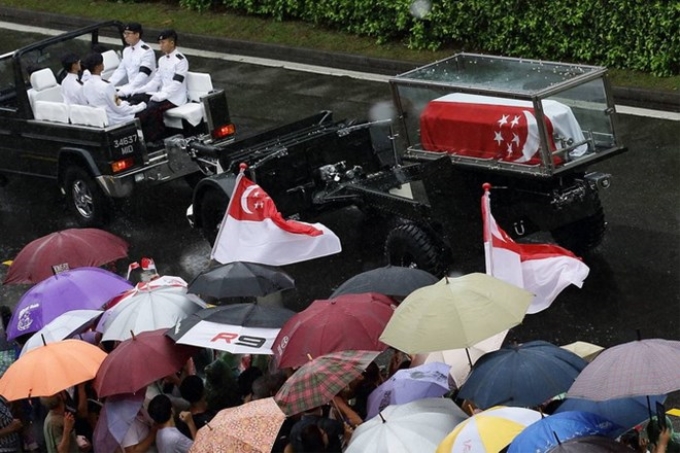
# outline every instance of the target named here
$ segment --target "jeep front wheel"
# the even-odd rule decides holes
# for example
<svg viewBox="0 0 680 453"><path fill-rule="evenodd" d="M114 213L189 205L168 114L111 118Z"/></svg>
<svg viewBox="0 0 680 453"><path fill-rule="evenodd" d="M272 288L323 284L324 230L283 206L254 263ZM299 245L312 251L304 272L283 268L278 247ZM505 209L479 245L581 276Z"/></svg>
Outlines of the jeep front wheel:
<svg viewBox="0 0 680 453"><path fill-rule="evenodd" d="M78 224L84 227L92 227L104 225L108 217L109 201L95 181L86 170L76 166L72 166L67 169L64 176L66 197L69 210L75 214L77 219Z"/></svg>
<svg viewBox="0 0 680 453"><path fill-rule="evenodd" d="M447 265L442 246L430 237L430 235L417 225L411 223L400 225L394 228L388 235L385 244L385 254L389 265L416 268L429 272L438 277L444 275L447 269Z"/></svg>
<svg viewBox="0 0 680 453"><path fill-rule="evenodd" d="M215 243L219 229L229 203L229 197L225 193L215 190L210 190L204 195L201 206L201 230L204 237L210 244L211 246Z"/></svg>

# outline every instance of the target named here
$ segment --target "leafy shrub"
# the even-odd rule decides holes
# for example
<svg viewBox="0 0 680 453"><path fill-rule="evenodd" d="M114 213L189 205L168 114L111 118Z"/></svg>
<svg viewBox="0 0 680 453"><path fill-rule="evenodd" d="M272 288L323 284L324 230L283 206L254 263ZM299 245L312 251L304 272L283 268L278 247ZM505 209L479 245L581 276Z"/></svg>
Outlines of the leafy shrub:
<svg viewBox="0 0 680 453"><path fill-rule="evenodd" d="M436 50L443 46L453 46L467 50L530 58L579 62L647 72L660 76L680 74L680 2L660 0L552 0L546 3L529 0L382 0L179 0L181 6L205 11L215 3L242 13L271 17L277 20L295 19L321 25L345 32L374 38L379 43L400 41L410 48ZM427 14L414 16L412 9L415 5L430 7L422 9Z"/></svg>

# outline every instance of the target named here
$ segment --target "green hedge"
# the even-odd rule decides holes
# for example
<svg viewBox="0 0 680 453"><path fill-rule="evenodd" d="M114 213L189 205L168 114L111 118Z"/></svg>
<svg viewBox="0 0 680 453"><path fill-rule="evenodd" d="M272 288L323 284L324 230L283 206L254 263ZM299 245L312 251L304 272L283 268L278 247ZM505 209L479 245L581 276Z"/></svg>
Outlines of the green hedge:
<svg viewBox="0 0 680 453"><path fill-rule="evenodd" d="M411 48L436 50L444 45L486 53L603 65L608 67L649 72L658 76L680 75L680 2L660 0L553 0L547 1L525 0L359 0L178 0L181 6L206 11L218 6L243 13L271 17L278 20L297 19L358 35L373 37L379 43L399 41ZM421 18L410 13L414 4L427 13Z"/></svg>

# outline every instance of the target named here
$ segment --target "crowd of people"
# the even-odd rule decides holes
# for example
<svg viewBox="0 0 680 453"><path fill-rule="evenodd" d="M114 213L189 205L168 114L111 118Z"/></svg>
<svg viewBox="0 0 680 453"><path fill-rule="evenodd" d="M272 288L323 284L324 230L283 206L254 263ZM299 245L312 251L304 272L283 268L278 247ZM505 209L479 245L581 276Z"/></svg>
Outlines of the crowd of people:
<svg viewBox="0 0 680 453"><path fill-rule="evenodd" d="M154 51L143 39L143 29L141 24L133 22L124 26L123 37L126 44L119 65L107 80L101 76L105 69L101 49L94 49L88 54L84 56L68 53L62 57L62 64L66 75L61 84L62 95L66 103L105 108L109 125L121 124L139 118L147 143L154 144L164 137L163 112L188 102L186 80L189 69L188 59L178 50L178 35L173 29L163 30L157 38L162 56L156 60Z"/></svg>
<svg viewBox="0 0 680 453"><path fill-rule="evenodd" d="M189 452L198 430L209 424L220 410L274 396L294 370L272 370L265 356L237 356L226 353L216 358L215 351L204 349L189 360L181 370L154 383L147 388L142 406L117 451L121 453L144 452ZM89 381L52 396L10 403L0 399L0 452L41 451L52 453L98 451L94 448L98 420L104 403L98 399ZM327 404L287 417L280 429L271 451L275 453L342 452L352 436L355 428L365 421L368 395L396 371L410 367L409 357L395 352L388 364L382 368L373 361L365 371ZM680 437L673 432L671 420L663 430L654 419L647 425L645 434L633 429L619 440L633 451L659 453L680 451ZM478 411L470 402L457 400L455 390L445 396L452 398L471 415ZM540 409L547 414L557 406L553 403ZM108 350L111 345L101 345Z"/></svg>

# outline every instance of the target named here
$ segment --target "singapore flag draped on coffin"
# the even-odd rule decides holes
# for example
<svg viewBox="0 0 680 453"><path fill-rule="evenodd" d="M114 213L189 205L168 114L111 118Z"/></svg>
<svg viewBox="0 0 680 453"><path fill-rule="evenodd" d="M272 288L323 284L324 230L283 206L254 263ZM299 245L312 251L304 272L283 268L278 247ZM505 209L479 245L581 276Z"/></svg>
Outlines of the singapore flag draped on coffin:
<svg viewBox="0 0 680 453"><path fill-rule="evenodd" d="M342 250L339 238L329 229L320 223L312 224L284 219L272 200L261 187L245 177L242 170L237 178L235 187L210 257L222 264L237 261L243 261L275 266L282 266L338 253Z"/></svg>
<svg viewBox="0 0 680 453"><path fill-rule="evenodd" d="M544 244L518 244L497 225L491 213L490 206L490 184L484 184L484 194L482 198L482 213L484 225L484 238L486 265L487 274L532 292L535 296L527 312L529 314L537 313L549 307L560 292L568 285L573 284L580 288L589 272L589 268L573 253L559 246Z"/></svg>

